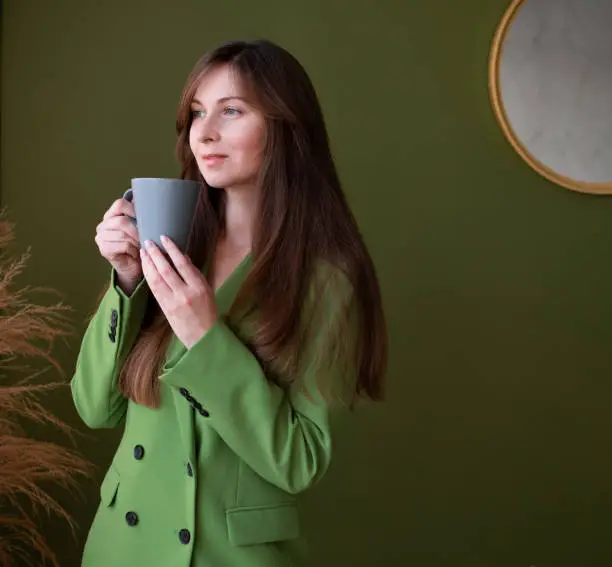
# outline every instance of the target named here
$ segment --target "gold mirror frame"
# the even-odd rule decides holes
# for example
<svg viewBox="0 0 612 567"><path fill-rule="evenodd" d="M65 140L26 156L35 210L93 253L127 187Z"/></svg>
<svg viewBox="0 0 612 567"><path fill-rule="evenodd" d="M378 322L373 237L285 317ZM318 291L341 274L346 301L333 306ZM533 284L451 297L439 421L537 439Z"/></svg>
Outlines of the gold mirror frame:
<svg viewBox="0 0 612 567"><path fill-rule="evenodd" d="M599 183L580 181L561 175L545 165L532 155L520 141L510 124L502 103L502 96L500 90L500 67L503 44L511 24L518 11L526 0L512 0L511 4L504 15L496 31L492 45L489 61L489 93L496 118L505 136L515 150L523 159L530 166L538 173L552 182L568 189L584 193L604 195L605 194L612 194L612 183Z"/></svg>

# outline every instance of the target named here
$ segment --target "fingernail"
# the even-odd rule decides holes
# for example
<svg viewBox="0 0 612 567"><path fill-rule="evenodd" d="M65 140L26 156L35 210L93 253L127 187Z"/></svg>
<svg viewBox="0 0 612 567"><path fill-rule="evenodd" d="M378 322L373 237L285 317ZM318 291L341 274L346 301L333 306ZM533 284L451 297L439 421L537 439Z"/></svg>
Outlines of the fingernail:
<svg viewBox="0 0 612 567"><path fill-rule="evenodd" d="M145 243L145 247L148 248L152 248L153 246L153 242L149 240L146 240Z"/></svg>
<svg viewBox="0 0 612 567"><path fill-rule="evenodd" d="M163 242L167 242L169 240L167 236L165 235L161 235L161 241Z"/></svg>

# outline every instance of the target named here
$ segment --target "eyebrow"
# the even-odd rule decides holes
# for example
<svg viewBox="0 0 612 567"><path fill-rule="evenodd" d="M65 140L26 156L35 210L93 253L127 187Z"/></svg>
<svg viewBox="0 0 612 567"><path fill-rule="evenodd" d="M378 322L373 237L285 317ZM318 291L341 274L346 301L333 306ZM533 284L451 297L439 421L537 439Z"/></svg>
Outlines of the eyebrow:
<svg viewBox="0 0 612 567"><path fill-rule="evenodd" d="M226 102L230 100L240 100L248 104L248 100L246 98L239 96L228 96L230 97L225 97L218 99L217 103L222 103ZM192 104L197 104L201 106L205 106L196 98L192 99Z"/></svg>

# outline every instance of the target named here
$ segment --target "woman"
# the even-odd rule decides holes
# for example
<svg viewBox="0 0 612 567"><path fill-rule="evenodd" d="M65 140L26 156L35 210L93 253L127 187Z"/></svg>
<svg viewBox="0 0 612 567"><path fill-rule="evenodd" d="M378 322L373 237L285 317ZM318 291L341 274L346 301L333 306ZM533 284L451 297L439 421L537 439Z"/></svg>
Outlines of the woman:
<svg viewBox="0 0 612 567"><path fill-rule="evenodd" d="M306 564L303 535L299 523L295 497L323 477L331 458L330 410L342 401L351 406L361 398L381 399L386 359L386 332L375 270L345 200L332 159L322 114L313 86L300 64L285 50L267 41L227 43L201 58L191 73L179 103L177 122L177 151L183 178L201 181L202 191L186 255L169 240L163 241L167 257L153 243L140 250L137 231L127 217L135 215L131 203L120 199L112 205L97 228L96 241L102 255L112 265L111 282L85 334L71 386L75 405L84 422L91 428L125 426L123 437L101 486L101 502L85 546L83 566L268 567Z"/></svg>

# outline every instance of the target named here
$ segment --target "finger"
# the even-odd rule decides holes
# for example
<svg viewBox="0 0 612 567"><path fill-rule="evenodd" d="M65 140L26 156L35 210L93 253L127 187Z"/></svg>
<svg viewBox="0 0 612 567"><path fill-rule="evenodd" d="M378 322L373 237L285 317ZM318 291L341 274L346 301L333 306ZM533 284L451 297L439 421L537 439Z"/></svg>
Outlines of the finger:
<svg viewBox="0 0 612 567"><path fill-rule="evenodd" d="M107 229L111 229L123 231L127 235L128 235L138 243L139 237L138 229L131 220L124 215L120 215L118 216L114 216L102 221L97 227L97 231Z"/></svg>
<svg viewBox="0 0 612 567"><path fill-rule="evenodd" d="M122 214L121 210L123 209L122 201L126 201L123 199L118 199L113 202L111 206L105 213L103 217L104 220Z"/></svg>
<svg viewBox="0 0 612 567"><path fill-rule="evenodd" d="M121 198L114 201L110 208L105 212L103 219L105 220L112 217L120 215L126 215L131 217L135 217L135 210L133 202L128 201L125 199Z"/></svg>
<svg viewBox="0 0 612 567"><path fill-rule="evenodd" d="M175 267L177 272L187 285L191 287L195 287L204 283L205 283L204 279L200 271L195 268L189 257L182 253L178 247L169 237L162 235L161 237L161 241L167 253Z"/></svg>
<svg viewBox="0 0 612 567"><path fill-rule="evenodd" d="M107 242L128 242L132 245L138 248L140 247L138 239L126 234L123 231L119 230L101 229L96 235L95 240L100 244Z"/></svg>
<svg viewBox="0 0 612 567"><path fill-rule="evenodd" d="M140 249L141 262L144 275L151 290L160 303L167 302L168 298L173 294L172 290L159 272L156 265L153 261L151 257L144 248Z"/></svg>
<svg viewBox="0 0 612 567"><path fill-rule="evenodd" d="M146 251L151 259L160 275L171 289L175 291L179 291L184 288L185 283L175 269L155 243L148 241L146 244Z"/></svg>
<svg viewBox="0 0 612 567"><path fill-rule="evenodd" d="M108 242L108 241L98 245L103 256L110 259L114 259L122 255L128 255L139 262L140 260L139 248L126 241L114 242Z"/></svg>

